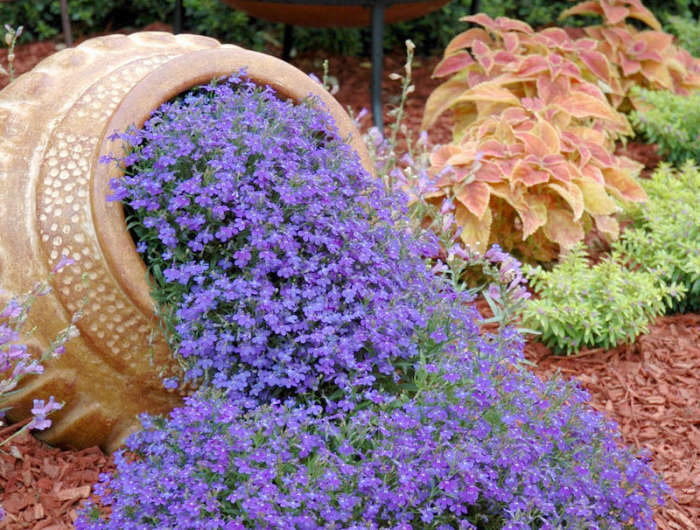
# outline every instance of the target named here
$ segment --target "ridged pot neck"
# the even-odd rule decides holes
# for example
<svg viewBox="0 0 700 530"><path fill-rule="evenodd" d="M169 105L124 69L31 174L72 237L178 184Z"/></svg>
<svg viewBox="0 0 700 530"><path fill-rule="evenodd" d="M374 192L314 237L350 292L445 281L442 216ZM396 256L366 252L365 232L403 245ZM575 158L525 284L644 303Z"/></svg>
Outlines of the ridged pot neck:
<svg viewBox="0 0 700 530"><path fill-rule="evenodd" d="M117 107L103 130L94 162L95 173L92 180L91 199L92 216L97 236L105 261L123 292L144 316L153 316L154 302L149 293L150 289L147 280L147 270L126 228L124 211L120 203L107 201L111 179L123 177L123 172L114 164L99 163L101 157L122 153L125 146L122 140L113 141L108 138L115 132L124 132L131 126L142 127L153 111L164 103L189 90L245 68L246 77L257 85L269 85L280 96L297 102L311 95L318 96L334 118L341 138L350 137L350 144L357 151L366 170L374 173L369 153L351 119L338 102L315 81L298 69L274 57L232 46L222 48L197 51L175 58L152 71L133 87Z"/></svg>

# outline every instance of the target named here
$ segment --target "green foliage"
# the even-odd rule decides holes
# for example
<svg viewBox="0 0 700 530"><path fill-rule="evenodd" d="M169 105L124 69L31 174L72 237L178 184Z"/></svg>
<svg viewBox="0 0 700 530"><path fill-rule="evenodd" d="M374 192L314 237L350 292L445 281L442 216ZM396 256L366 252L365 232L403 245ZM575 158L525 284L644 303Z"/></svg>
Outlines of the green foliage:
<svg viewBox="0 0 700 530"><path fill-rule="evenodd" d="M25 31L21 38L21 42L28 42L34 40L48 40L62 33L60 0L20 0L15 2L5 3L0 3L0 21L15 27L21 25L25 26ZM89 34L103 32L120 4L117 0L102 0L98 2L91 0L69 0L69 7L70 17L73 32L77 34Z"/></svg>
<svg viewBox="0 0 700 530"><path fill-rule="evenodd" d="M657 143L661 154L665 160L678 166L690 158L700 162L700 91L696 91L689 95L678 95L668 91L656 91L634 87L632 93L637 109L630 114L630 120L636 131L643 135L648 143Z"/></svg>
<svg viewBox="0 0 700 530"><path fill-rule="evenodd" d="M629 210L635 223L624 232L621 244L626 257L634 265L650 269L659 269L662 274L661 278L671 287L681 283L686 291L685 297L675 299L671 310L675 312L694 312L700 310L700 207L700 169L689 161L678 171L665 164L659 167L650 180L643 181L643 185L649 197L649 202Z"/></svg>
<svg viewBox="0 0 700 530"><path fill-rule="evenodd" d="M275 26L263 21L252 18L240 11L229 8L222 2L218 0L183 0L183 29L188 32L213 37L229 43L233 43L249 48L262 49L267 40L274 40ZM171 24L174 19L175 1L165 2L161 0L132 0L130 17L137 27L143 27L154 22L161 21Z"/></svg>
<svg viewBox="0 0 700 530"><path fill-rule="evenodd" d="M658 273L646 269L632 270L625 268L619 246L615 247L612 254L593 266L589 265L588 254L580 244L549 272L539 267L524 266L524 270L530 281L530 286L539 296L526 302L523 312L523 324L535 331L541 332L541 341L556 352L570 354L584 347L592 348L599 347L608 348L633 341L638 335L648 332L648 323L679 299L684 290L682 286L674 284L668 285L661 280Z"/></svg>
<svg viewBox="0 0 700 530"><path fill-rule="evenodd" d="M669 33L675 35L678 41L679 45L696 57L700 57L700 20L689 17L684 17L672 15L665 18L664 29Z"/></svg>

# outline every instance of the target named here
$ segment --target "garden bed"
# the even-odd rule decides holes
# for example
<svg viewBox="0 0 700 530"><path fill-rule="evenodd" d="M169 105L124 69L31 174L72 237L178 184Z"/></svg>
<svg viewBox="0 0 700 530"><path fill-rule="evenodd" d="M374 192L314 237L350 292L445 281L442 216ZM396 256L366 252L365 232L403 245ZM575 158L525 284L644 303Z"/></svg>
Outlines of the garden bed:
<svg viewBox="0 0 700 530"><path fill-rule="evenodd" d="M556 357L539 343L531 342L526 346L526 355L538 365L533 371L545 378L559 370L566 376L576 376L591 393L591 406L610 415L619 424L626 444L650 450L654 470L663 474L666 481L674 490L677 499L668 499L665 507L657 508L655 519L662 530L688 530L700 527L700 415L700 387L697 375L700 371L700 314L658 318L648 333L633 344L606 351L599 350L585 351L571 358ZM99 473L113 470L112 459L104 457L96 448L78 452L52 449L25 435L9 445L18 447L0 456L0 478L6 486L0 500L8 514L0 529L29 528L48 530L71 528L79 505L86 498ZM336 98L356 111L369 105L369 67L362 59L330 56L330 75L336 75L339 88ZM417 130L425 100L438 83L429 77L439 58L419 58L414 65L414 82L416 89L406 105L408 127ZM55 51L53 43L37 43L16 49L18 73L29 70L38 62ZM630 156L642 160L648 168L656 165L659 160L652 147L628 145L625 152ZM321 75L323 54L297 56L293 63L304 71ZM386 76L384 83L384 100L387 111L398 102L400 85ZM387 73L401 70L405 58L401 51L386 56L384 68ZM450 137L447 122L443 117L431 139L435 142L447 141Z"/></svg>

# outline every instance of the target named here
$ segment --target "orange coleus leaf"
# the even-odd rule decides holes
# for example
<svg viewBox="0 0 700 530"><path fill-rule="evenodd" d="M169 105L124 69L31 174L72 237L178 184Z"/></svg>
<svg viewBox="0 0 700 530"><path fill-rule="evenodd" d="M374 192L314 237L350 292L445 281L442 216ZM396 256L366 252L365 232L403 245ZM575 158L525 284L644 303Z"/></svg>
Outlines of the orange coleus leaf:
<svg viewBox="0 0 700 530"><path fill-rule="evenodd" d="M644 202L647 198L646 194L638 182L626 171L615 168L603 168L602 172L605 179L605 188L614 196L621 200L635 202Z"/></svg>
<svg viewBox="0 0 700 530"><path fill-rule="evenodd" d="M615 240L619 237L620 229L618 221L614 217L610 216L593 216L594 221L598 230L605 235L611 240Z"/></svg>
<svg viewBox="0 0 700 530"><path fill-rule="evenodd" d="M524 160L519 160L515 165L511 174L510 179L513 184L521 183L528 187L548 182L550 178L549 173L523 161Z"/></svg>
<svg viewBox="0 0 700 530"><path fill-rule="evenodd" d="M492 39L486 31L481 28L471 28L453 38L446 48L444 53L445 57L451 55L463 49L472 47L473 43L477 40L488 44L492 43Z"/></svg>
<svg viewBox="0 0 700 530"><path fill-rule="evenodd" d="M463 51L443 58L436 67L433 73L433 77L443 77L460 71L470 65L476 63L469 52Z"/></svg>
<svg viewBox="0 0 700 530"><path fill-rule="evenodd" d="M648 61L644 61L641 65L641 70L645 77L650 81L657 84L660 87L667 90L673 90L673 79L666 65L662 63Z"/></svg>
<svg viewBox="0 0 700 530"><path fill-rule="evenodd" d="M475 41L472 47L472 53L474 57L479 63L482 67L485 73L488 75L493 67L494 63L491 51L487 45L480 41Z"/></svg>
<svg viewBox="0 0 700 530"><path fill-rule="evenodd" d="M539 120L531 130L531 133L541 139L541 140L547 148L548 152L543 157L547 154L556 154L560 153L561 149L560 135L556 128L550 123L544 120Z"/></svg>
<svg viewBox="0 0 700 530"><path fill-rule="evenodd" d="M424 130L434 125L440 115L446 111L455 101L469 89L469 85L465 80L459 79L453 77L435 89L430 95L426 103L423 118L420 129Z"/></svg>
<svg viewBox="0 0 700 530"><path fill-rule="evenodd" d="M430 157L431 168L432 168L438 171L442 170L448 163L449 159L458 154L464 152L461 147L454 145L443 145L431 154Z"/></svg>
<svg viewBox="0 0 700 530"><path fill-rule="evenodd" d="M465 182L456 185L454 191L456 199L460 202L473 214L479 219L483 217L488 206L490 197L490 187L483 182L479 181Z"/></svg>
<svg viewBox="0 0 700 530"><path fill-rule="evenodd" d="M474 102L478 101L499 103L513 105L519 105L520 101L513 93L496 82L484 82L468 90L457 98L453 103L468 102Z"/></svg>
<svg viewBox="0 0 700 530"><path fill-rule="evenodd" d="M495 183L499 183L503 181L506 175L503 170L504 167L508 167L504 160L499 160L495 162L481 162L479 167L475 173L476 179L482 182ZM510 175L510 172L506 174Z"/></svg>
<svg viewBox="0 0 700 530"><path fill-rule="evenodd" d="M567 94L556 99L555 103L561 107L568 114L576 118L596 118L616 123L624 122L624 118L607 103L596 98L588 94L574 90Z"/></svg>
<svg viewBox="0 0 700 530"><path fill-rule="evenodd" d="M546 186L554 191L568 204L572 211L574 220L580 219L583 213L584 204L581 189L576 185L563 185L556 183L551 183Z"/></svg>
<svg viewBox="0 0 700 530"><path fill-rule="evenodd" d="M455 205L455 220L462 229L460 236L464 244L473 249L483 252L488 245L491 230L492 218L492 214L490 209L486 208L483 216L479 218L458 202Z"/></svg>
<svg viewBox="0 0 700 530"><path fill-rule="evenodd" d="M609 215L617 212L618 208L614 201L607 195L604 186L584 176L577 184L581 190L584 202L584 210L591 215Z"/></svg>
<svg viewBox="0 0 700 530"><path fill-rule="evenodd" d="M547 221L543 228L545 236L550 240L560 245L564 249L570 249L584 238L584 231L581 223L575 219L571 212L567 210L559 208L554 208L547 211Z"/></svg>
<svg viewBox="0 0 700 530"><path fill-rule="evenodd" d="M559 20L575 15L586 15L590 14L603 16L604 13L599 1L593 0L585 1L563 11L559 16Z"/></svg>
<svg viewBox="0 0 700 530"><path fill-rule="evenodd" d="M492 195L499 197L508 203L516 212L520 218L523 225L523 241L538 229L546 223L547 217L547 210L544 197L533 195L521 189L512 189L509 184L497 184L491 186L491 191Z"/></svg>
<svg viewBox="0 0 700 530"><path fill-rule="evenodd" d="M545 28L535 34L534 41L537 42L542 43L548 47L557 47L563 49L569 50L573 47L571 38L569 36L562 28Z"/></svg>

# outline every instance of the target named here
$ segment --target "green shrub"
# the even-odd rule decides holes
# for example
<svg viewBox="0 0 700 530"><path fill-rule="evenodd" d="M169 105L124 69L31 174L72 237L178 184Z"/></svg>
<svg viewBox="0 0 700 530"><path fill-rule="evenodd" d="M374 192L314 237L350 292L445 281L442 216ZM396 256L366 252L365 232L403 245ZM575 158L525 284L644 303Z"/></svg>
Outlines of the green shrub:
<svg viewBox="0 0 700 530"><path fill-rule="evenodd" d="M695 57L700 57L700 20L690 17L686 17L671 15L666 18L664 26L666 31L676 36L678 43Z"/></svg>
<svg viewBox="0 0 700 530"><path fill-rule="evenodd" d="M20 42L27 42L35 40L48 40L62 33L60 0L21 0L16 2L0 3L0 22L15 27L23 25L25 29ZM102 0L98 2L91 0L69 0L69 9L72 28L74 34L87 34L103 32L110 20L112 20L120 3L116 0Z"/></svg>
<svg viewBox="0 0 700 530"><path fill-rule="evenodd" d="M682 284L687 292L684 297L675 299L671 308L672 312L692 312L700 310L700 208L700 170L689 161L678 171L663 163L650 179L642 183L649 197L648 202L630 210L635 224L624 232L621 244L626 257L633 265L661 271L663 280L669 285Z"/></svg>
<svg viewBox="0 0 700 530"><path fill-rule="evenodd" d="M542 334L541 341L556 352L570 354L584 347L593 348L597 347L610 348L622 343L632 342L638 335L648 332L648 323L657 316L664 314L666 308L682 295L684 287L674 284L668 285L660 280L658 273L648 270L631 270L625 267L618 247L607 257L590 267L587 253L580 244L549 272L539 267L524 266L523 270L530 281L531 288L538 294L538 298L527 301L523 311L523 325Z"/></svg>
<svg viewBox="0 0 700 530"><path fill-rule="evenodd" d="M637 109L630 114L630 120L637 132L644 136L645 140L650 143L658 143L659 153L669 162L678 165L691 158L700 161L700 92L694 92L690 95L679 95L666 91L656 91L633 87L631 96L635 98Z"/></svg>

